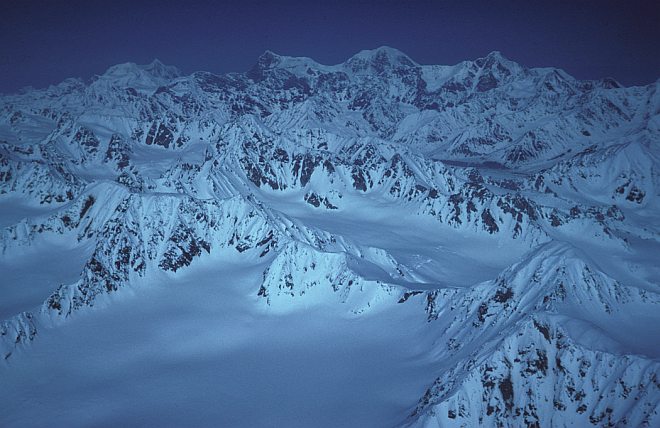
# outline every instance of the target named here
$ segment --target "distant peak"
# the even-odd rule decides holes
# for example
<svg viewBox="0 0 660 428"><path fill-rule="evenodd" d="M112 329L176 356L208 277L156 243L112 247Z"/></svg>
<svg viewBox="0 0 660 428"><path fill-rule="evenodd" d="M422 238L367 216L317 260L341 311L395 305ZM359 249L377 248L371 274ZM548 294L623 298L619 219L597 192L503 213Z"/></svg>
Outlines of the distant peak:
<svg viewBox="0 0 660 428"><path fill-rule="evenodd" d="M139 69L138 65L132 62L127 62L125 63L117 64L110 67L102 74L105 76L110 76L124 74L128 73L133 72Z"/></svg>
<svg viewBox="0 0 660 428"><path fill-rule="evenodd" d="M363 50L350 58L346 63L354 70L364 70L372 68L379 72L383 71L387 68L399 66L412 67L418 65L413 61L404 53L394 48L387 46L382 46L375 49L367 50Z"/></svg>
<svg viewBox="0 0 660 428"><path fill-rule="evenodd" d="M113 86L128 87L149 90L168 83L170 81L180 76L180 73L176 67L166 65L156 59L150 63L145 65L141 65L130 62L116 65L111 67L102 75L92 80L98 85L104 85L109 84Z"/></svg>
<svg viewBox="0 0 660 428"><path fill-rule="evenodd" d="M504 56L501 52L496 50L491 52L487 55L485 57L479 58L474 61L477 66L486 68L498 64L516 64Z"/></svg>
<svg viewBox="0 0 660 428"><path fill-rule="evenodd" d="M150 63L145 65L141 65L131 62L124 63L115 65L109 68L103 75L109 77L118 77L128 75L136 75L147 74L153 77L164 79L171 79L180 76L180 73L176 67L166 65L157 59L155 59Z"/></svg>
<svg viewBox="0 0 660 428"><path fill-rule="evenodd" d="M496 50L495 50L491 52L485 57L488 58L495 59L503 61L508 61L508 60L500 51Z"/></svg>
<svg viewBox="0 0 660 428"><path fill-rule="evenodd" d="M524 69L522 66L506 57L499 51L493 51L484 57L474 60L473 64L480 68L494 73L497 75L502 75L504 76L518 73Z"/></svg>
<svg viewBox="0 0 660 428"><path fill-rule="evenodd" d="M165 67L165 63L164 65L159 59L155 58L152 60L153 61L144 67L148 67L151 68L158 67Z"/></svg>
<svg viewBox="0 0 660 428"><path fill-rule="evenodd" d="M137 66L140 67L154 76L165 78L174 78L180 76L180 72L176 67L163 64L160 60L155 59L147 65L141 66Z"/></svg>
<svg viewBox="0 0 660 428"><path fill-rule="evenodd" d="M381 46L374 49L368 49L360 51L356 56L363 55L371 56L380 55L387 55L392 57L396 57L401 56L408 57L404 53L397 49L389 46Z"/></svg>
<svg viewBox="0 0 660 428"><path fill-rule="evenodd" d="M259 56L256 63L254 65L247 73L248 77L255 81L259 81L264 79L266 73L270 70L277 67L281 62L281 56L269 50L267 50Z"/></svg>
<svg viewBox="0 0 660 428"><path fill-rule="evenodd" d="M268 57L266 58L274 57L278 57L282 56L278 54L271 50L268 49L264 51L260 57Z"/></svg>
<svg viewBox="0 0 660 428"><path fill-rule="evenodd" d="M415 67L418 65L413 61L404 53L394 48L387 46L382 46L374 49L363 50L354 55L342 64L328 66L320 64L310 58L304 57L286 56L278 54L270 50L267 50L259 56L257 62L248 72L248 76L254 80L258 80L262 79L267 71L281 68L289 70L296 70L300 72L305 72L309 69L318 70L329 70L339 68L349 69L354 72L375 72L379 73L391 68L410 67Z"/></svg>
<svg viewBox="0 0 660 428"><path fill-rule="evenodd" d="M266 69L271 68L275 66L281 62L282 56L277 54L271 50L267 50L259 56L257 62L256 66L262 69Z"/></svg>
<svg viewBox="0 0 660 428"><path fill-rule="evenodd" d="M410 63L411 65L415 64L406 54L395 48L387 46L382 46L377 48L364 50L361 51L349 59L349 61L356 59L371 59L387 57L387 58Z"/></svg>
<svg viewBox="0 0 660 428"><path fill-rule="evenodd" d="M606 89L612 89L621 88L622 86L620 83L613 78L609 77L606 77L599 80L600 86Z"/></svg>
<svg viewBox="0 0 660 428"><path fill-rule="evenodd" d="M280 69L296 74L303 74L307 75L312 70L325 70L330 67L322 65L312 59L307 57L297 56L287 56L278 54L270 50L266 50L258 59L254 66L247 72L247 77L257 81L261 80L272 71Z"/></svg>

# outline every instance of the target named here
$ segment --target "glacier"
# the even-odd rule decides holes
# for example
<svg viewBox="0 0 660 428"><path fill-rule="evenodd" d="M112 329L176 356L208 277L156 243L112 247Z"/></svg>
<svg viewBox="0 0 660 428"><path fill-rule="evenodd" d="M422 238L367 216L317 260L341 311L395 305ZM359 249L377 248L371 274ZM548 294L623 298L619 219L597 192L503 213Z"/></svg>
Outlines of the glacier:
<svg viewBox="0 0 660 428"><path fill-rule="evenodd" d="M90 79L68 79L58 85L0 96L0 425L323 426L657 426L660 422L660 176L660 80L645 86L624 87L613 79L579 80L556 68L526 68L497 52L451 66L419 64L397 49L385 47L360 52L336 66L265 52L248 72L219 75L200 71L187 76L156 60L149 65L119 64Z"/></svg>

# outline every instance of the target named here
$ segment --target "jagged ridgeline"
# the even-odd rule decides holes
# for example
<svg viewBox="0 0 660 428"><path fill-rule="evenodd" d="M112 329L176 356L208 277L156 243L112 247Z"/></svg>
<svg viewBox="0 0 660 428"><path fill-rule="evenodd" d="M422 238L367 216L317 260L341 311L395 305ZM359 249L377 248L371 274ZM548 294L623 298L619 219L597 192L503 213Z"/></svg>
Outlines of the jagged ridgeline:
<svg viewBox="0 0 660 428"><path fill-rule="evenodd" d="M67 274L25 283L10 274L0 282L0 343L5 371L28 354L34 343L80 314L112 305L112 297L163 275L175 279L208 260L231 260L260 268L260 280L244 285L254 305L275 314L317 310L330 304L357 318L406 306L422 315L420 324L434 345L424 352L432 362L424 395L415 397L396 424L408 426L654 426L660 425L660 216L658 167L660 163L660 82L626 89L613 80L580 81L555 68L524 68L497 53L451 66L420 65L393 48L360 52L340 65L326 66L312 60L264 53L249 72L218 75L202 71L186 76L156 61L148 65L121 64L88 81L69 79L56 86L0 97L0 269L39 263L40 253L61 252L72 261Z"/></svg>

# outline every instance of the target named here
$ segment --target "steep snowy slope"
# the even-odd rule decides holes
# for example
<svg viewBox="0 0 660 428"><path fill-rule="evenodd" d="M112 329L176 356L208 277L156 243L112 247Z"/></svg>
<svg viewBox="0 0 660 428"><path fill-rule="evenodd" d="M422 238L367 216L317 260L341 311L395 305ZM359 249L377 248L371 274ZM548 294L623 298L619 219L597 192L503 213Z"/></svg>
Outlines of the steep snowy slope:
<svg viewBox="0 0 660 428"><path fill-rule="evenodd" d="M29 426L58 418L65 425L133 423L280 425L533 426L611 425L652 426L660 424L660 262L659 205L660 83L626 89L613 80L578 81L559 69L529 69L495 53L451 66L420 65L396 49L384 47L359 53L341 64L330 66L265 52L248 72L223 75L201 72L186 76L161 63L117 65L87 82L73 78L53 87L3 97L0 102L0 349L4 359L0 425ZM99 365L113 347L117 357L102 371L60 363L77 358ZM173 392L178 384L189 390L208 388L209 396L187 401ZM141 378L142 391L120 375L122 368L138 377L152 361L152 379ZM61 407L81 400L78 384L92 392L78 413L62 414ZM290 385L276 370L302 375L302 383ZM235 404L241 395L258 396L258 405ZM181 414L162 406L179 401ZM36 370L50 351L53 363ZM46 372L55 387L42 388ZM274 397L283 387L291 400ZM162 387L171 394L152 401ZM98 385L118 384L113 393ZM271 354L276 362L256 364ZM218 342L214 330L231 339ZM58 387L67 398L57 403ZM240 370L243 361L256 370Z"/></svg>

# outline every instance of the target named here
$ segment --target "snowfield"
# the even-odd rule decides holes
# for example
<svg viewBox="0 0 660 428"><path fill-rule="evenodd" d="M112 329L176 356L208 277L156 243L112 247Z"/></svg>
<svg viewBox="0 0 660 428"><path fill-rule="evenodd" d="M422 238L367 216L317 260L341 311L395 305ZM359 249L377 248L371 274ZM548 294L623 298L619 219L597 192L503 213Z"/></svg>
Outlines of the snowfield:
<svg viewBox="0 0 660 428"><path fill-rule="evenodd" d="M257 305L256 291L264 264L247 264L234 254L221 254L202 261L182 274L158 275L146 282L132 284L126 292L107 298L97 308L44 333L43 340L36 341L29 351L13 357L3 375L2 425L9 426L34 426L49 421L60 426L130 425L191 426L382 426L402 421L424 391L433 362L426 354L432 345L423 313L402 305L372 315L350 316L335 305L321 303L313 308L284 315L271 313Z"/></svg>

